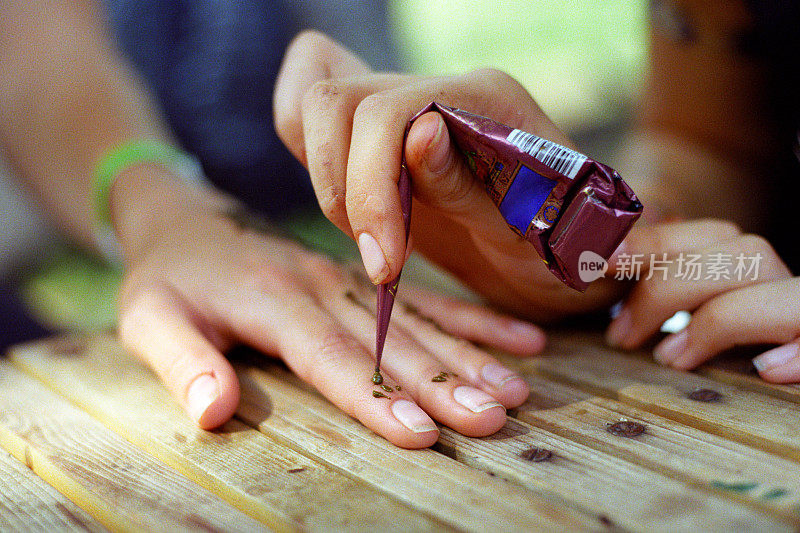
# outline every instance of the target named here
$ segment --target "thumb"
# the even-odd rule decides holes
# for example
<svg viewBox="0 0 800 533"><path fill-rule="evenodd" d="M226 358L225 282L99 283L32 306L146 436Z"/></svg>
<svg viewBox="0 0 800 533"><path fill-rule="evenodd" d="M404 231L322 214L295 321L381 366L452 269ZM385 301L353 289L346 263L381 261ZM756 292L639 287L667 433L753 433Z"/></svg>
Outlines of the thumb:
<svg viewBox="0 0 800 533"><path fill-rule="evenodd" d="M499 216L497 209L485 191L484 185L476 179L450 139L449 133L441 115L436 112L428 112L417 118L410 129L406 140L405 153L407 166L412 177L414 194L417 199L440 212L470 227L481 221L491 220Z"/></svg>
<svg viewBox="0 0 800 533"><path fill-rule="evenodd" d="M168 287L150 287L138 291L136 295L125 295L126 302L120 307L119 334L122 344L149 365L157 374L179 404L183 406L189 416L203 429L211 429L221 425L231 418L237 407L239 399L239 384L233 368L218 348L201 333L182 298Z"/></svg>

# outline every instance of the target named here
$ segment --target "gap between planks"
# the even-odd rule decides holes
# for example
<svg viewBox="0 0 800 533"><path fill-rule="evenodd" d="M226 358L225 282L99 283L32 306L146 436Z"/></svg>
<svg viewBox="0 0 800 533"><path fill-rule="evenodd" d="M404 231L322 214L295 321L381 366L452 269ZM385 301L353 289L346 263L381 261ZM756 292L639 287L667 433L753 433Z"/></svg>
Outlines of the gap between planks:
<svg viewBox="0 0 800 533"><path fill-rule="evenodd" d="M595 397L580 390L528 374L526 378L533 391L528 401L517 410L518 418L604 452L612 452L617 456L698 486L744 502L760 509L776 512L800 525L800 468L796 463L755 448L717 436L610 399ZM639 422L647 428L643 434L634 438L614 436L606 430L607 426L621 420Z"/></svg>
<svg viewBox="0 0 800 533"><path fill-rule="evenodd" d="M71 532L101 532L106 530L87 513L35 474L28 465L14 457L4 450L0 450L0 495L0 531L48 531Z"/></svg>
<svg viewBox="0 0 800 533"><path fill-rule="evenodd" d="M488 468L489 471L491 471L491 468ZM337 410L337 412L340 416L341 414L340 412L339 414ZM460 437L461 436L456 436L456 438ZM448 430L445 430L445 434L446 432ZM540 489L542 488L540 487L539 487ZM152 380L152 375L151 378ZM106 377L107 377L107 376L106 375ZM105 383L105 382L104 381L104 383ZM382 440L382 439L381 438L381 440ZM295 443L295 445L296 445L296 444ZM352 473L352 472L351 471L351 473Z"/></svg>
<svg viewBox="0 0 800 533"><path fill-rule="evenodd" d="M530 530L597 529L604 526L598 517L586 513L577 506L552 495L545 497L465 465L430 449L418 450L400 449L368 430L317 394L298 383L296 377L276 367L267 370L239 365L237 369L242 385L242 402L238 414L254 426L294 448L362 480L408 504L435 515L456 528L473 531L485 530L487 523L501 531ZM266 404L273 406L270 410L263 409Z"/></svg>

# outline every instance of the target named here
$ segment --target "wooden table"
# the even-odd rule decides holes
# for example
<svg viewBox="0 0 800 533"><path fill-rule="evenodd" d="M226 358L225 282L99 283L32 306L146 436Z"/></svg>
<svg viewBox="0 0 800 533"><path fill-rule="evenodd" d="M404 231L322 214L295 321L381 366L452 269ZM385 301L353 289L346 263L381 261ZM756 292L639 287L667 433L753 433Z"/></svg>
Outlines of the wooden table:
<svg viewBox="0 0 800 533"><path fill-rule="evenodd" d="M214 531L299 530L417 531L438 530L515 531L548 530L746 530L769 531L797 530L800 522L800 388L767 385L750 373L719 364L691 374L658 367L643 354L623 354L604 348L597 334L554 333L545 357L524 360L506 359L522 371L534 390L527 404L510 413L507 425L494 437L466 438L444 427L435 449L408 451L392 446L340 412L276 363L239 364L244 397L236 418L214 433L196 429L149 371L123 352L111 337L103 334L57 338L15 348L0 364L0 446L0 530L210 530ZM645 429L639 436L619 436L610 431L626 420L628 430ZM698 388L716 391L693 395Z"/></svg>

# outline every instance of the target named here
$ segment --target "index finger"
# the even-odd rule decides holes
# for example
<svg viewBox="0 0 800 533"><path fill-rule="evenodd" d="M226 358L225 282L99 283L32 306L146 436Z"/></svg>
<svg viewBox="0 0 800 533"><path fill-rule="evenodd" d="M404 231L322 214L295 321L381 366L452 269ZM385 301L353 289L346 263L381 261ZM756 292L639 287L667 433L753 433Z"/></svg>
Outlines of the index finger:
<svg viewBox="0 0 800 533"><path fill-rule="evenodd" d="M663 340L654 350L654 355L660 362L682 369L692 368L721 352L736 346L771 343L787 343L800 336L800 311L796 304L800 286L800 278L791 278L782 280L760 283L722 294L704 304L692 315L692 320L686 329Z"/></svg>
<svg viewBox="0 0 800 533"><path fill-rule="evenodd" d="M495 71L481 71L467 76L427 79L370 95L362 100L355 112L347 171L346 209L353 233L362 246L362 251L384 263L382 270L383 279L392 279L400 272L406 255L405 237L398 190L399 171L403 152L403 135L408 121L426 105L432 101L469 110L474 113L566 143L563 135L545 116L522 87L506 75Z"/></svg>

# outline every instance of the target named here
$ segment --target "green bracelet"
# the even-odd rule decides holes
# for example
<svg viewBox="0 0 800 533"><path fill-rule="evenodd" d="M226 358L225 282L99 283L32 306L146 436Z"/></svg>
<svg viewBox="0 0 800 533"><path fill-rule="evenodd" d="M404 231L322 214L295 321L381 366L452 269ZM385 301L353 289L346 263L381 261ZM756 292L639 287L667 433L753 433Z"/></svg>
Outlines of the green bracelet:
<svg viewBox="0 0 800 533"><path fill-rule="evenodd" d="M97 244L103 254L109 259L115 261L119 259L119 246L111 223L110 198L111 189L117 177L125 170L137 164L148 163L160 164L168 168L179 178L186 182L197 184L202 181L202 173L198 163L187 154L165 143L151 140L134 139L123 143L113 148L104 155L97 165L94 176L93 189L94 220L96 225Z"/></svg>

